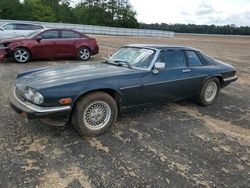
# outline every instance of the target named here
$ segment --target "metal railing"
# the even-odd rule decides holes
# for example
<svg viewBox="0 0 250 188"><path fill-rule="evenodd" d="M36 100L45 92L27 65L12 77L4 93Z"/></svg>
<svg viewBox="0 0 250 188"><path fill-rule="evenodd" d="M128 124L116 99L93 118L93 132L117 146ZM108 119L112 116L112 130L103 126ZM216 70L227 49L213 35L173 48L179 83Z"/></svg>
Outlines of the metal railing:
<svg viewBox="0 0 250 188"><path fill-rule="evenodd" d="M41 22L31 21L11 20L1 20L0 18L0 25L6 23L14 22L23 23L39 24L43 25L48 28L63 28L72 29L88 34L112 35L123 36L132 36L151 37L174 37L175 33L170 31L151 30L149 29L139 29L123 28L111 27L101 26L87 25L75 24L61 23Z"/></svg>

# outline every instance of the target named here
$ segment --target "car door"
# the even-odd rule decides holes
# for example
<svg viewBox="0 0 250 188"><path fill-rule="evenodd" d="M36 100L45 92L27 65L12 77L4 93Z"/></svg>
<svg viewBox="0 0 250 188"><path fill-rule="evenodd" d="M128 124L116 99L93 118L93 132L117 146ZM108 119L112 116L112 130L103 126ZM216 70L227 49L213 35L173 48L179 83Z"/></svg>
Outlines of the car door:
<svg viewBox="0 0 250 188"><path fill-rule="evenodd" d="M207 78L208 72L205 65L202 60L198 54L198 52L191 50L187 50L185 51L187 62L188 68L190 72L190 74L193 78L197 78L196 79L192 81L196 83L193 86L193 92L196 93L200 91L203 85L204 80Z"/></svg>
<svg viewBox="0 0 250 188"><path fill-rule="evenodd" d="M34 57L41 58L45 58L58 57L58 47L57 42L59 37L59 33L58 30L54 29L56 30L48 30L43 32L39 34L41 36L41 40L36 40L36 36L34 39L34 43L32 49L32 54Z"/></svg>
<svg viewBox="0 0 250 188"><path fill-rule="evenodd" d="M196 78L192 75L190 70L187 66L186 59L184 51L180 50L165 50L160 53L156 62L165 63L165 70L159 71L152 71L148 73L142 78L141 82L142 82L141 94L142 103L147 104L145 103L150 103L160 101L172 101L184 98L192 94L193 92L193 88L196 83Z"/></svg>
<svg viewBox="0 0 250 188"><path fill-rule="evenodd" d="M76 32L69 30L60 30L60 41L59 39L57 43L58 47L58 55L62 57L65 56L76 56L77 52L76 46L77 40L81 39L80 38L80 34Z"/></svg>

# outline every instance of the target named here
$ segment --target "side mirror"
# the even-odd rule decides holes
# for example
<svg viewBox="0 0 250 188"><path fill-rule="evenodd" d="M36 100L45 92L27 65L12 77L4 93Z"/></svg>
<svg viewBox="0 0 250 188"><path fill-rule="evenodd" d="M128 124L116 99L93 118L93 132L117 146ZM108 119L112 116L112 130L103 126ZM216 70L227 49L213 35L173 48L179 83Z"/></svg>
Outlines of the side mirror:
<svg viewBox="0 0 250 188"><path fill-rule="evenodd" d="M154 66L153 72L156 73L161 72L159 71L165 70L165 63L160 62L156 62Z"/></svg>
<svg viewBox="0 0 250 188"><path fill-rule="evenodd" d="M42 36L41 35L37 35L39 36L36 36L36 39L39 43L42 39Z"/></svg>

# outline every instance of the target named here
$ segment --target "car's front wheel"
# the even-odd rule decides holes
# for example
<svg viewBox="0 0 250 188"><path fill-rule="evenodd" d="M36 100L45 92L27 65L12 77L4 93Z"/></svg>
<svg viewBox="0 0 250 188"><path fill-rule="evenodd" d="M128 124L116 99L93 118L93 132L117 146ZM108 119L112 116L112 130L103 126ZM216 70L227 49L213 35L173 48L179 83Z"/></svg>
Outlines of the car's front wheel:
<svg viewBox="0 0 250 188"><path fill-rule="evenodd" d="M212 105L216 100L218 96L220 89L220 83L218 79L216 78L212 78L208 80L204 83L204 84L201 91L200 92L197 98L199 103L200 104L204 106Z"/></svg>
<svg viewBox="0 0 250 188"><path fill-rule="evenodd" d="M90 51L87 47L83 47L79 49L78 52L78 59L83 60L81 61L85 61L89 60L91 55Z"/></svg>
<svg viewBox="0 0 250 188"><path fill-rule="evenodd" d="M29 61L31 57L31 55L29 51L25 48L16 48L13 53L13 56L14 60L18 63L25 63Z"/></svg>
<svg viewBox="0 0 250 188"><path fill-rule="evenodd" d="M116 101L108 94L104 92L95 92L83 97L78 101L74 109L72 116L72 122L74 126L81 135L90 136L97 136L107 132L112 125L113 125L116 120L118 112Z"/></svg>

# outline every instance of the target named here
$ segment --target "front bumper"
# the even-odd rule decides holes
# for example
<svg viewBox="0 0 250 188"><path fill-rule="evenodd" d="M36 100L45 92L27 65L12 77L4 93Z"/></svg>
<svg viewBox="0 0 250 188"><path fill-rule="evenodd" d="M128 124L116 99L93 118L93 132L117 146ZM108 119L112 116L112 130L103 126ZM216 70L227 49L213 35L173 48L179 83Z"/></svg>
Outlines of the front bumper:
<svg viewBox="0 0 250 188"><path fill-rule="evenodd" d="M7 51L6 53L5 49L0 49L0 61L4 60L7 55Z"/></svg>
<svg viewBox="0 0 250 188"><path fill-rule="evenodd" d="M66 106L48 107L44 107L36 105L26 100L24 100L20 97L18 97L17 91L15 87L13 88L12 88L10 93L9 96L9 101L11 106L16 112L24 117L28 118L28 119L54 118L69 119L70 114L71 110L71 106Z"/></svg>

